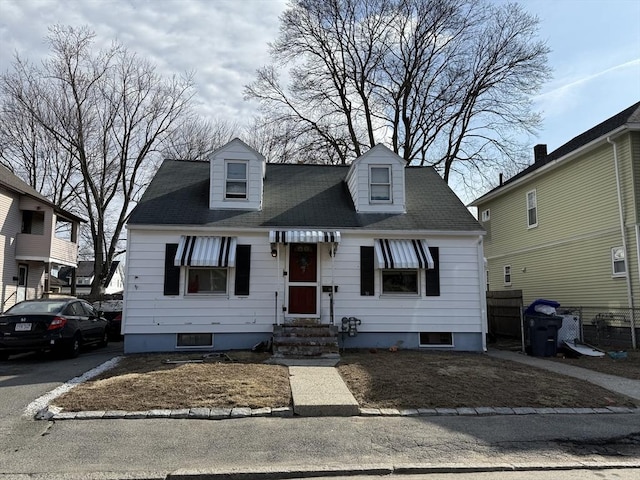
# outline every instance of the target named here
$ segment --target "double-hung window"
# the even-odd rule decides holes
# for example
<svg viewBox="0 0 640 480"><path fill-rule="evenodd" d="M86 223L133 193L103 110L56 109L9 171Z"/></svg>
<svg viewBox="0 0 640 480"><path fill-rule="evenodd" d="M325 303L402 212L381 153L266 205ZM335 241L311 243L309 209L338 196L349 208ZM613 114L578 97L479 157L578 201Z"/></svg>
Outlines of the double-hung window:
<svg viewBox="0 0 640 480"><path fill-rule="evenodd" d="M220 295L227 294L228 289L227 284L228 269L223 267L189 267L187 275L187 294L197 294Z"/></svg>
<svg viewBox="0 0 640 480"><path fill-rule="evenodd" d="M526 197L527 201L527 217L528 227L531 228L537 226L538 222L537 215L537 197L536 190L532 190L528 192Z"/></svg>
<svg viewBox="0 0 640 480"><path fill-rule="evenodd" d="M615 247L611 249L613 276L625 276L626 274L625 256L625 252L623 247Z"/></svg>
<svg viewBox="0 0 640 480"><path fill-rule="evenodd" d="M248 173L247 162L243 161L227 161L225 165L225 199L248 199L247 194L248 190L247 186L248 182Z"/></svg>
<svg viewBox="0 0 640 480"><path fill-rule="evenodd" d="M504 285L507 286L511 285L512 281L511 276L511 266L509 265L505 265L503 269L504 275Z"/></svg>
<svg viewBox="0 0 640 480"><path fill-rule="evenodd" d="M391 166L371 166L369 171L370 175L370 200L372 203L385 202L391 202Z"/></svg>

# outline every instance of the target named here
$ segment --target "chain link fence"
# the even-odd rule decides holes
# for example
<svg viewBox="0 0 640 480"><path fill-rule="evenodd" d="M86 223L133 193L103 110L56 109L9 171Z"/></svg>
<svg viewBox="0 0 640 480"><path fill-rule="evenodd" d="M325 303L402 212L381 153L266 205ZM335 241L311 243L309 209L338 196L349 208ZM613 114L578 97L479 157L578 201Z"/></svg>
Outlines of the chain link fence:
<svg viewBox="0 0 640 480"><path fill-rule="evenodd" d="M557 314L563 317L562 327L558 332L558 341L571 341L575 340L598 347L618 349L625 349L637 347L637 340L640 333L640 309L599 307L570 307L562 306L557 309Z"/></svg>

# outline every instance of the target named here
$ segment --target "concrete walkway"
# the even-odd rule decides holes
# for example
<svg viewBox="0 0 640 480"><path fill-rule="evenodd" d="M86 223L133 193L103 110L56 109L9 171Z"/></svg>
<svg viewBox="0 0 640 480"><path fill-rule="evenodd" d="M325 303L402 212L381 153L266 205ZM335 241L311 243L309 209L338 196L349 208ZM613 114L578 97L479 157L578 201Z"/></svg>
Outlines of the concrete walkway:
<svg viewBox="0 0 640 480"><path fill-rule="evenodd" d="M609 390L629 397L640 402L640 380L635 380L606 374L583 368L552 361L541 358L529 356L522 353L502 350L490 350L486 353L492 357L516 362L542 369L584 380Z"/></svg>
<svg viewBox="0 0 640 480"><path fill-rule="evenodd" d="M351 416L359 414L359 405L349 390L336 368L323 366L289 366L290 383L294 413L300 416Z"/></svg>

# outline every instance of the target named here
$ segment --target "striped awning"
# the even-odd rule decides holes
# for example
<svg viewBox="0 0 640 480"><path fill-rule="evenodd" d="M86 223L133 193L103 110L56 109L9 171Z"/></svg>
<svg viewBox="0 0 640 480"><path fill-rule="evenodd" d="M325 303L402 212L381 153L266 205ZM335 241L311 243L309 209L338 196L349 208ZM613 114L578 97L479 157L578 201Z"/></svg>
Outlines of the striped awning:
<svg viewBox="0 0 640 480"><path fill-rule="evenodd" d="M340 232L338 231L301 230L274 230L269 232L269 239L270 243L340 243Z"/></svg>
<svg viewBox="0 0 640 480"><path fill-rule="evenodd" d="M236 237L193 236L182 236L177 248L174 264L176 266L227 267L235 267L236 245Z"/></svg>
<svg viewBox="0 0 640 480"><path fill-rule="evenodd" d="M427 244L425 240L376 239L374 247L375 249L378 268L391 269L433 269L435 265Z"/></svg>

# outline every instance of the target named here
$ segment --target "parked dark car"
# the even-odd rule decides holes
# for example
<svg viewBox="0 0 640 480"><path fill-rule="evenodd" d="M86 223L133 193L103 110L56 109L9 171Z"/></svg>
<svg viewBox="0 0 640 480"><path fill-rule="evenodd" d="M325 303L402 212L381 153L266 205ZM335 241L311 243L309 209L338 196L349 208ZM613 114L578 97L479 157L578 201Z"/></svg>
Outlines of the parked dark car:
<svg viewBox="0 0 640 480"><path fill-rule="evenodd" d="M108 321L108 325L107 330L109 334L109 339L112 341L122 341L121 329L122 317L123 300L100 300L92 303L93 307Z"/></svg>
<svg viewBox="0 0 640 480"><path fill-rule="evenodd" d="M71 358L75 357L80 353L80 348L86 345L106 346L108 342L107 320L101 317L93 306L86 301L75 298L30 300L18 303L0 315L0 359L7 359L10 355L30 351L54 351L61 352Z"/></svg>

